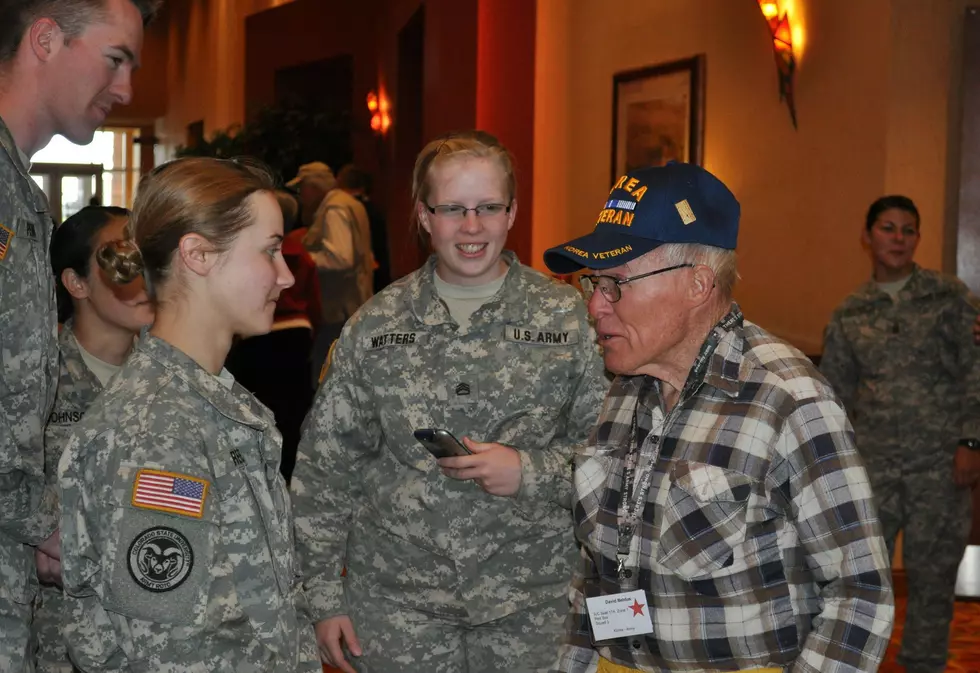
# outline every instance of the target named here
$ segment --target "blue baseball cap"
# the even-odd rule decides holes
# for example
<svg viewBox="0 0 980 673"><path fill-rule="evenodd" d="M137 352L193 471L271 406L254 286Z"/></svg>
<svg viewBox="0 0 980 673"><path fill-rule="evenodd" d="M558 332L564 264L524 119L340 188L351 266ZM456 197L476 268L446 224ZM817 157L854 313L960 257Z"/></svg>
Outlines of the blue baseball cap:
<svg viewBox="0 0 980 673"><path fill-rule="evenodd" d="M572 273L582 268L601 269L616 267L639 257L666 243L694 243L735 250L740 216L740 206L734 195L718 178L699 166L685 163L671 162L664 166L632 170L617 181L600 213L593 232L546 251L543 260L551 271L558 274Z"/></svg>

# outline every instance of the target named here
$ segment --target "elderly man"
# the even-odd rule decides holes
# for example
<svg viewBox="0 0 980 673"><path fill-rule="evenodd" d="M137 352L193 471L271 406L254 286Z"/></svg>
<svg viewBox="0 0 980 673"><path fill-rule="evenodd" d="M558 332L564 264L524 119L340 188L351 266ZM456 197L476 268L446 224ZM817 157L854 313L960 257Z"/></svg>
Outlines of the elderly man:
<svg viewBox="0 0 980 673"><path fill-rule="evenodd" d="M316 263L322 304L323 324L317 331L313 351L313 377L316 382L331 344L339 335L345 322L366 301L373 295L373 275L375 263L371 247L371 233L368 215L362 203L339 187L331 168L320 161L300 166L297 176L286 185L298 188L304 223L308 228L302 243Z"/></svg>
<svg viewBox="0 0 980 673"><path fill-rule="evenodd" d="M575 460L575 516L583 563L573 582L574 603L557 669L564 673L595 671L787 671L815 673L873 672L885 653L894 613L887 552L875 514L867 475L854 447L853 434L839 399L810 362L799 352L745 319L732 298L740 207L734 196L717 178L697 166L675 163L631 172L615 184L592 233L546 252L545 263L557 274L588 268L601 273L581 276L608 369L617 375L588 445Z"/></svg>

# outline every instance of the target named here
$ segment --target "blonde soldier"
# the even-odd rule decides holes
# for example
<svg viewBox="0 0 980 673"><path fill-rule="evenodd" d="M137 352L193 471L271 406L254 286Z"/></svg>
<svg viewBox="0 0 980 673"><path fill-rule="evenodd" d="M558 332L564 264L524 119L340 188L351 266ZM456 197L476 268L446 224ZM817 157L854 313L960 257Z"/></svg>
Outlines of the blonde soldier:
<svg viewBox="0 0 980 673"><path fill-rule="evenodd" d="M109 241L124 239L129 210L111 207L86 207L60 225L52 237L51 258L58 295L59 322L65 323L59 337L60 373L55 403L45 431L45 473L50 483L56 484L61 450L72 429L130 353L140 328L151 323L153 318L152 307L141 281L121 286L113 284L97 266L94 252ZM39 645L36 661L38 673L71 673L72 668L64 641L63 613L66 606L61 590L55 586L43 586L32 626Z"/></svg>
<svg viewBox="0 0 980 673"><path fill-rule="evenodd" d="M0 4L0 672L15 673L31 670L30 620L37 589L34 550L25 545L39 545L49 560L58 557L56 493L44 483L43 429L54 400L58 371L58 350L54 288L47 254L53 226L45 195L30 177L30 158L58 133L78 144L87 144L115 105L128 103L132 95L130 76L140 57L144 23L151 18L158 0L3 0Z"/></svg>
<svg viewBox="0 0 980 673"><path fill-rule="evenodd" d="M72 433L61 461L63 576L70 607L66 632L71 659L87 673L110 671L284 673L320 671L312 630L302 613L305 604L293 549L291 512L286 488L279 471L281 439L271 414L222 368L233 338L270 331L277 296L294 282L281 254L282 218L268 174L257 168L215 159L185 159L162 165L141 182L130 224L134 242L101 248L98 262L120 283L143 274L157 309L155 324Z"/></svg>
<svg viewBox="0 0 980 673"><path fill-rule="evenodd" d="M419 223L431 237L435 253L423 267L373 298L346 324L305 427L293 483L298 545L321 652L329 663L351 672L342 643L362 671L443 673L546 670L556 655L575 550L569 512L572 446L585 439L594 422L606 388L601 360L581 297L574 290L524 266L503 247L516 215L515 182L510 154L488 133L472 132L441 137L422 150L415 167L414 192ZM414 430L439 427L462 438L472 455L436 460L413 436Z"/></svg>

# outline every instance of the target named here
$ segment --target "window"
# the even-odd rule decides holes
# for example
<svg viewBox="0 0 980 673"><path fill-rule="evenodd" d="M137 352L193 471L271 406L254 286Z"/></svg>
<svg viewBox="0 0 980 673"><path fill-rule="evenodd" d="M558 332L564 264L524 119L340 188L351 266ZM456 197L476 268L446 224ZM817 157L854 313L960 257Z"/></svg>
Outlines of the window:
<svg viewBox="0 0 980 673"><path fill-rule="evenodd" d="M140 131L135 128L106 128L96 132L92 142L84 146L72 144L62 136L55 136L50 143L32 158L32 176L48 196L53 218L59 223L90 203L94 197L103 205L131 207L134 191L140 176L140 145L134 142Z"/></svg>

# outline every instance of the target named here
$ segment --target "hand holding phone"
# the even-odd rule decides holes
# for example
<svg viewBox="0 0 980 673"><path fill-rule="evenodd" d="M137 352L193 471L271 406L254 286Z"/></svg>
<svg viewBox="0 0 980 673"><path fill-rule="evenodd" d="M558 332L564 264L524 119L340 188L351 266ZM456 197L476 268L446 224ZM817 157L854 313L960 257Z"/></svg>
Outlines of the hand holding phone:
<svg viewBox="0 0 980 673"><path fill-rule="evenodd" d="M458 456L470 455L471 453L458 439L449 432L443 429L433 428L425 428L414 430L414 437L437 459Z"/></svg>

